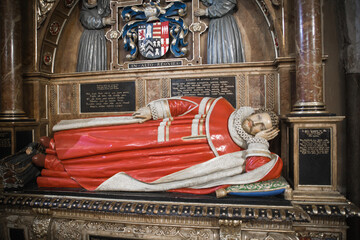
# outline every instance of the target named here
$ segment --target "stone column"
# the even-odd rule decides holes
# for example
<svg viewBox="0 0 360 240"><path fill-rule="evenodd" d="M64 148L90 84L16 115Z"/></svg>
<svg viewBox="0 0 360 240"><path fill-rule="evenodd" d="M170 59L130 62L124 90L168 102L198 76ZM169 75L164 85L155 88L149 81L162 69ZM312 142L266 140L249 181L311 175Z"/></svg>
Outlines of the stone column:
<svg viewBox="0 0 360 240"><path fill-rule="evenodd" d="M3 0L0 5L0 62L0 121L15 121L27 118L23 110L23 88L21 46L21 14L20 10L21 5L19 0Z"/></svg>
<svg viewBox="0 0 360 240"><path fill-rule="evenodd" d="M293 113L300 114L308 114L325 113L325 105L323 102L323 85L322 62L322 49L321 26L321 0L295 0L295 24L296 58L296 102L293 108Z"/></svg>

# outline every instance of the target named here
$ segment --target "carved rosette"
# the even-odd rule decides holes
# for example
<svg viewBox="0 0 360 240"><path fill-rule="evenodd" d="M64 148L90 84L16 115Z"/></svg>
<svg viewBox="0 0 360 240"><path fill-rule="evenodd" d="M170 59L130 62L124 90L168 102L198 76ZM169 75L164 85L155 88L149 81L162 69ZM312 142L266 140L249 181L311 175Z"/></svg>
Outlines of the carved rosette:
<svg viewBox="0 0 360 240"><path fill-rule="evenodd" d="M105 36L108 40L115 40L120 38L121 37L121 33L117 30L111 30L107 32Z"/></svg>
<svg viewBox="0 0 360 240"><path fill-rule="evenodd" d="M70 8L74 6L75 0L64 0L64 3L65 7Z"/></svg>
<svg viewBox="0 0 360 240"><path fill-rule="evenodd" d="M189 27L189 30L194 33L199 32L200 32L200 34L204 33L207 29L208 28L207 24L206 24L203 22L199 21L199 22L192 23Z"/></svg>
<svg viewBox="0 0 360 240"><path fill-rule="evenodd" d="M53 58L52 53L48 52L45 52L43 56L43 61L45 65L50 66L52 64Z"/></svg>
<svg viewBox="0 0 360 240"><path fill-rule="evenodd" d="M49 31L51 35L56 36L60 31L60 23L56 21L55 21L53 22L52 22L49 28Z"/></svg>

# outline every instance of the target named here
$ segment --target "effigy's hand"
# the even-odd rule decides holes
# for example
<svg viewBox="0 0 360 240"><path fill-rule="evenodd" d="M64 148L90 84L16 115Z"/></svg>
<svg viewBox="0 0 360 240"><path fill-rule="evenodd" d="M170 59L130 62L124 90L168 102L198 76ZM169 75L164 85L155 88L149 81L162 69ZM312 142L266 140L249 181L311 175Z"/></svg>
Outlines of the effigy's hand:
<svg viewBox="0 0 360 240"><path fill-rule="evenodd" d="M256 137L261 137L269 141L270 140L274 139L278 134L280 130L277 128L272 128L258 132L255 136Z"/></svg>
<svg viewBox="0 0 360 240"><path fill-rule="evenodd" d="M196 9L194 13L196 17L206 16L207 14L205 9L201 9L200 8Z"/></svg>
<svg viewBox="0 0 360 240"><path fill-rule="evenodd" d="M132 114L133 118L139 118L144 120L145 121L152 119L151 111L149 107L142 107Z"/></svg>

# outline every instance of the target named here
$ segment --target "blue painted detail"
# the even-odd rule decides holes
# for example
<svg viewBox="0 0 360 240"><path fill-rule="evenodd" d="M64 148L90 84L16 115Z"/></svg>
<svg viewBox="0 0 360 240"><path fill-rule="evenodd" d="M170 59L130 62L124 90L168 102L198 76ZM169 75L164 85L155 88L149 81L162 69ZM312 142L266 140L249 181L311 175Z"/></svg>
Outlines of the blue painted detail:
<svg viewBox="0 0 360 240"><path fill-rule="evenodd" d="M268 196L272 196L284 193L285 189L280 189L278 190L267 191L259 192L229 192L228 195L245 196L253 197L253 196L257 197Z"/></svg>
<svg viewBox="0 0 360 240"><path fill-rule="evenodd" d="M186 4L182 2L178 1L179 2L173 2L169 4L170 8L165 8L165 13L159 14L158 19L162 22L169 21L169 25L170 35L175 41L170 41L170 49L175 57L184 57L187 51L182 49L188 45L184 39L188 33L188 28L180 16L179 12L186 13ZM139 26L147 23L147 19L143 8L136 8L129 6L123 9L121 16L126 23L123 28L121 36L124 41L124 48L126 51L130 51L130 60L134 60L138 52L137 39L138 41L137 30Z"/></svg>

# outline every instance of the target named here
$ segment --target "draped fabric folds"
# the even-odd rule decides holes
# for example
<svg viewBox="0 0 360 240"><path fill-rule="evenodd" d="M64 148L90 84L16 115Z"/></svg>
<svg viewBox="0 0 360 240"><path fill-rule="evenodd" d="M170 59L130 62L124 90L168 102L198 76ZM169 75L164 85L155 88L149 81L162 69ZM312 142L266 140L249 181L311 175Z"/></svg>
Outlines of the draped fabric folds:
<svg viewBox="0 0 360 240"><path fill-rule="evenodd" d="M232 63L239 62L244 62L245 60L243 51L241 34L239 28L233 15L235 11L236 7L236 0L203 0L204 5L209 7L207 9L208 16L210 20L207 44L207 63L210 64Z"/></svg>
<svg viewBox="0 0 360 240"><path fill-rule="evenodd" d="M38 186L43 187L80 187L90 190L95 190L101 185L119 173L123 173L130 178L145 183L151 183L161 182L177 173L201 164L208 165L209 160L223 156L224 161L232 162L237 160L231 160L225 156L230 153L238 152L242 150L231 138L228 128L228 119L234 110L230 103L221 97L217 99L194 97L185 97L176 99L163 100L168 109L169 118L125 125L99 126L55 132L53 150L49 150L45 160L45 168L38 180ZM197 193L207 193L213 191L223 184L212 187L203 189L183 189L179 191ZM239 174L245 170L245 161L239 159ZM262 157L253 157L261 160L265 164L270 159ZM131 187L126 186L127 191L131 191ZM217 166L221 166L222 162L218 161ZM121 183L116 182L120 187L122 189Z"/></svg>
<svg viewBox="0 0 360 240"><path fill-rule="evenodd" d="M77 72L95 71L107 70L107 52L106 43L105 32L103 28L106 26L103 22L103 18L110 15L108 8L110 7L105 4L109 4L108 1L102 0L98 2L97 6L93 7L87 4L86 0L83 0L83 4L80 13L80 21L84 29L83 33L82 33L79 45L77 68L76 69Z"/></svg>

